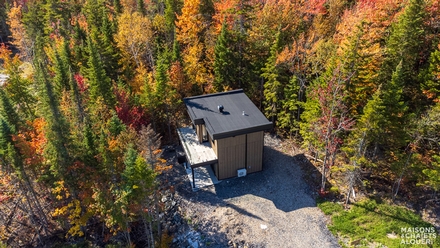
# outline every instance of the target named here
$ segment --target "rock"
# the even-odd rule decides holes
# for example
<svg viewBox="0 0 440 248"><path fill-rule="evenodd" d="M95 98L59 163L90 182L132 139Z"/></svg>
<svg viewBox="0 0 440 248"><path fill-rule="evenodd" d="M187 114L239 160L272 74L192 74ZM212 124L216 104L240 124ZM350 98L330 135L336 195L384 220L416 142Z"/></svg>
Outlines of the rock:
<svg viewBox="0 0 440 248"><path fill-rule="evenodd" d="M178 215L174 215L173 219L174 223L181 223L182 218Z"/></svg>
<svg viewBox="0 0 440 248"><path fill-rule="evenodd" d="M350 245L352 246L356 246L360 244L361 240L362 239L360 239L352 241Z"/></svg>
<svg viewBox="0 0 440 248"><path fill-rule="evenodd" d="M175 225L173 225L167 230L171 233L175 233L177 230L177 226Z"/></svg>

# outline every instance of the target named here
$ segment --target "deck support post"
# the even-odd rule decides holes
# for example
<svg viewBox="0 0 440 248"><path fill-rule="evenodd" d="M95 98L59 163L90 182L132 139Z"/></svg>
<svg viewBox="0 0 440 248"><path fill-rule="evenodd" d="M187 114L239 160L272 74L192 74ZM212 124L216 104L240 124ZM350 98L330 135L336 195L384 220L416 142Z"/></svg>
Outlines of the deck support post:
<svg viewBox="0 0 440 248"><path fill-rule="evenodd" d="M195 180L194 171L193 167L191 167L192 177L193 184L193 188L195 188Z"/></svg>

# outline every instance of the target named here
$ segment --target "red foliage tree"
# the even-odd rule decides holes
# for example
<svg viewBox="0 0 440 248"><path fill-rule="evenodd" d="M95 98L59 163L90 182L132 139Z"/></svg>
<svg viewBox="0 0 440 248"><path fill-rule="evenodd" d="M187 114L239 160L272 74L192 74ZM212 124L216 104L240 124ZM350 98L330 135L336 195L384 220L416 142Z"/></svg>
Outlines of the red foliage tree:
<svg viewBox="0 0 440 248"><path fill-rule="evenodd" d="M118 117L122 122L128 126L133 128L138 132L142 126L147 126L150 121L145 109L140 106L136 105L130 100L130 97L126 90L121 89L117 89L115 93L117 99L116 112Z"/></svg>

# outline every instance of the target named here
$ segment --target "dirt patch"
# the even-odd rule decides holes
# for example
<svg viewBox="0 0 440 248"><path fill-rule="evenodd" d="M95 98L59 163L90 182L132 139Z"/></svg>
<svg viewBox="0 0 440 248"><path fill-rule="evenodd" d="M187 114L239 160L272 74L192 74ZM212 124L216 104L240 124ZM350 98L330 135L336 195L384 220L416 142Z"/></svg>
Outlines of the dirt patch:
<svg viewBox="0 0 440 248"><path fill-rule="evenodd" d="M299 159L284 152L286 148L279 139L266 135L265 142L263 171L247 175L246 177L224 180L218 184L193 192L182 166L177 165L165 176L175 190L174 198L177 203L176 213L171 214L175 217L168 216L170 231L174 236L172 247L316 247L339 247L337 240L329 231L326 226L327 217L316 207L315 196L315 190L311 189L304 180L302 169L297 163ZM177 224L172 221L174 218L179 220Z"/></svg>

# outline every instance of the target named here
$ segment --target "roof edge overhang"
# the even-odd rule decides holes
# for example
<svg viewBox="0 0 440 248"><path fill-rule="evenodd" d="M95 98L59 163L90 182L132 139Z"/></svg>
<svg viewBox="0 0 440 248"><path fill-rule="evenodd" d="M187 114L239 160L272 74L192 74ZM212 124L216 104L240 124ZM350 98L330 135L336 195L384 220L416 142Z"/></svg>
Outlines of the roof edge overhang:
<svg viewBox="0 0 440 248"><path fill-rule="evenodd" d="M203 98L208 97L222 95L226 95L231 94L240 93L244 92L243 89L236 89L238 90L234 90L223 92L221 92L209 94L199 95L197 96L187 97L183 99L185 103L185 105L187 101L193 99Z"/></svg>
<svg viewBox="0 0 440 248"><path fill-rule="evenodd" d="M222 95L234 94L238 93L242 93L244 92L243 89L238 89L236 90L231 90L231 91L215 93L202 95L190 97L187 97L183 99L184 102L191 120L195 126L196 125L205 124L204 117L197 117L193 111L189 105L188 107L188 101L195 99L208 97Z"/></svg>
<svg viewBox="0 0 440 248"><path fill-rule="evenodd" d="M230 137L234 137L234 136L247 134L261 131L265 131L270 129L273 127L273 123L272 122L268 122L268 123L261 125L238 130L234 130L225 132L217 133L212 134L213 141L214 140L216 140Z"/></svg>

